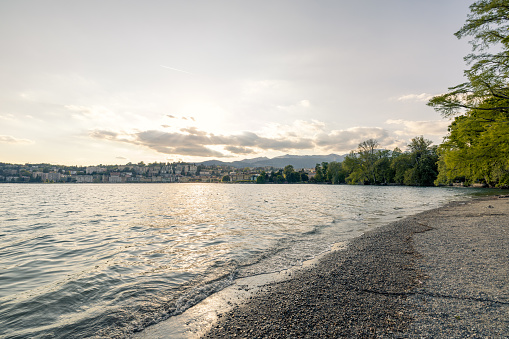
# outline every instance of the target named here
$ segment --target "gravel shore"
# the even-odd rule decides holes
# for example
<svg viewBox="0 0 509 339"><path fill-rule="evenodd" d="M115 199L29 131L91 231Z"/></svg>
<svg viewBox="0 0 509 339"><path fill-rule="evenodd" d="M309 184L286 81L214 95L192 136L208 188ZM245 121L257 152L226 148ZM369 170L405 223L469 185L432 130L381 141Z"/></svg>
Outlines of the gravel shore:
<svg viewBox="0 0 509 339"><path fill-rule="evenodd" d="M419 214L371 231L353 240L347 250L329 253L311 269L298 272L290 280L269 284L245 303L222 315L219 320L204 337L209 338L239 337L258 338L431 338L509 338L509 198L500 197L448 204L444 207Z"/></svg>

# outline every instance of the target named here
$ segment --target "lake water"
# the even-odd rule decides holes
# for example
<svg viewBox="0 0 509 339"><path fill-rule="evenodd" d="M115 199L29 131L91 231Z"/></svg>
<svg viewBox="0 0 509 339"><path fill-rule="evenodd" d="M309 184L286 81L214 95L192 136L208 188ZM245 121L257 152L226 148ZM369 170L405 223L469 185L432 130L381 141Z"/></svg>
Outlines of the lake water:
<svg viewBox="0 0 509 339"><path fill-rule="evenodd" d="M440 188L310 185L154 184L1 184L0 189L0 337L15 338L35 337L42 338L124 337L149 325L179 314L208 296L228 286L237 278L278 271L294 266L330 249L331 245L360 235L369 229L411 214L436 207L448 201L465 198L472 190Z"/></svg>

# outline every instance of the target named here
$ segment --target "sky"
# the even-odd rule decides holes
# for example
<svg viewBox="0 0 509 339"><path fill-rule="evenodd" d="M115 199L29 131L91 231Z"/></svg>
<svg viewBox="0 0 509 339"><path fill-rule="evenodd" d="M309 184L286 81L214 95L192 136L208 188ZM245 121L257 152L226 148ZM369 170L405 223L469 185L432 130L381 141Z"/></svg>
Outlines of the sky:
<svg viewBox="0 0 509 339"><path fill-rule="evenodd" d="M442 141L450 122L425 104L428 99L464 81L463 72L467 67L462 59L471 51L467 39L458 40L453 34L465 23L471 2L460 0L370 0L348 1L341 0L201 1L118 0L100 1L4 0L0 4L0 163L47 163L67 165L113 164L187 161L196 162L213 159L229 161L266 156L348 153L363 141L374 137L383 149L404 148L413 137L421 135L437 144Z"/></svg>

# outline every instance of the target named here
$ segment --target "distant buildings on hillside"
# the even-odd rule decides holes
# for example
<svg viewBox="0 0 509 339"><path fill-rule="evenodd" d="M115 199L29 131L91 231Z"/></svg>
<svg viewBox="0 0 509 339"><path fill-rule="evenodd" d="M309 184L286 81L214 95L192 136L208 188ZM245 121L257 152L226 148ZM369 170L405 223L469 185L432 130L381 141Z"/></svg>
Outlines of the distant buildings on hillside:
<svg viewBox="0 0 509 339"><path fill-rule="evenodd" d="M37 182L46 183L153 183L218 182L255 182L258 176L264 172L270 173L279 170L272 167L238 169L231 166L208 166L185 163L155 163L146 165L142 162L138 164L114 165L103 165L83 167L77 166L61 166L46 164L27 164L23 165L15 164L0 163L0 182L19 183ZM303 170L311 178L314 174L314 169Z"/></svg>

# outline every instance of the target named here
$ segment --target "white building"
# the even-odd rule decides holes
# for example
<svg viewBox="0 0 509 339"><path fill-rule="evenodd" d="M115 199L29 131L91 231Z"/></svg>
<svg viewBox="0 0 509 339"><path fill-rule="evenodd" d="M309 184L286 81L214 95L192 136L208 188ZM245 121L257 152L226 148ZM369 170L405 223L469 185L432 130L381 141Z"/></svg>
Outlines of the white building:
<svg viewBox="0 0 509 339"><path fill-rule="evenodd" d="M91 167L86 167L86 174L101 173L102 173L106 172L106 168L94 166L89 166Z"/></svg>
<svg viewBox="0 0 509 339"><path fill-rule="evenodd" d="M80 175L76 176L76 182L79 183L92 183L93 181L93 176L91 175Z"/></svg>
<svg viewBox="0 0 509 339"><path fill-rule="evenodd" d="M121 183L122 181L120 175L110 175L109 178L109 182L112 183Z"/></svg>

